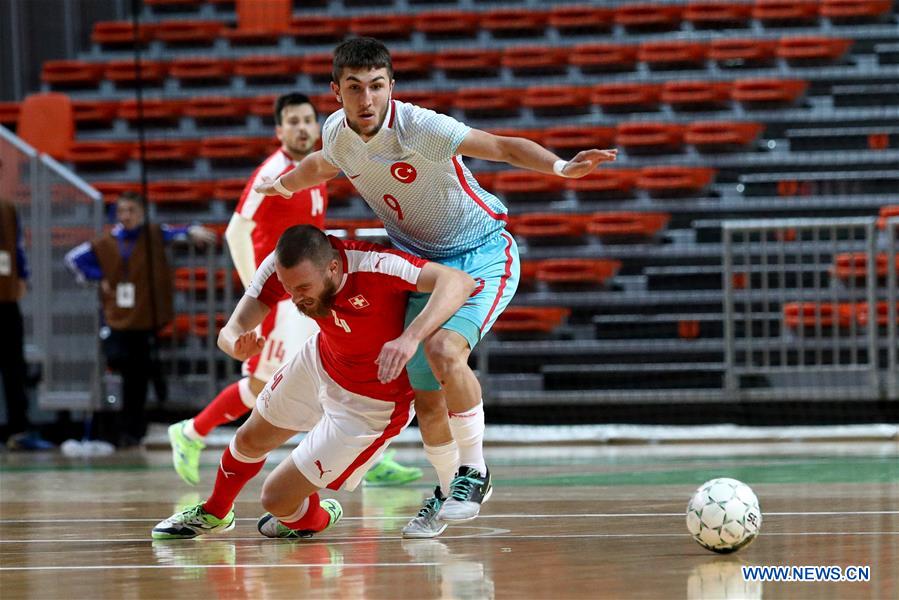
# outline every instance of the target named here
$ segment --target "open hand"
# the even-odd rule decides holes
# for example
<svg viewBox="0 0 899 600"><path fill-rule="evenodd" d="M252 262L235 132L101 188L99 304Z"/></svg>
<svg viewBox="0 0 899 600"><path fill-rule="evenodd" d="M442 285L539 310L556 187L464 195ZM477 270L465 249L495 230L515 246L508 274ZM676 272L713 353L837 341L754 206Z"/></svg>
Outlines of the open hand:
<svg viewBox="0 0 899 600"><path fill-rule="evenodd" d="M601 163L614 161L617 157L617 149L591 149L580 152L568 162L562 170L564 176L570 178L580 178L590 173Z"/></svg>
<svg viewBox="0 0 899 600"><path fill-rule="evenodd" d="M274 184L275 179L263 176L256 186L253 187L254 191L265 196L273 196L278 195L289 199L292 195L284 195L275 189Z"/></svg>

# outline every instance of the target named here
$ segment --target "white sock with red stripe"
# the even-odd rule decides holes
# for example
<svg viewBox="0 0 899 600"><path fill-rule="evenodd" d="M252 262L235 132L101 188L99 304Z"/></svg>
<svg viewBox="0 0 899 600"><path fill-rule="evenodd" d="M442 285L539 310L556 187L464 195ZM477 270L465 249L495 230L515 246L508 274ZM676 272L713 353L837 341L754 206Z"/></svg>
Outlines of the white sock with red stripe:
<svg viewBox="0 0 899 600"><path fill-rule="evenodd" d="M459 448L454 440L446 444L438 446L432 446L424 445L424 451L428 461L434 468L437 474L441 491L445 497L449 493L451 482L457 472L459 465Z"/></svg>
<svg viewBox="0 0 899 600"><path fill-rule="evenodd" d="M459 413L449 412L449 425L456 443L459 449L460 465L476 468L482 475L486 475L486 465L483 453L483 439L485 428L485 421L483 405L481 401L478 405L469 410Z"/></svg>

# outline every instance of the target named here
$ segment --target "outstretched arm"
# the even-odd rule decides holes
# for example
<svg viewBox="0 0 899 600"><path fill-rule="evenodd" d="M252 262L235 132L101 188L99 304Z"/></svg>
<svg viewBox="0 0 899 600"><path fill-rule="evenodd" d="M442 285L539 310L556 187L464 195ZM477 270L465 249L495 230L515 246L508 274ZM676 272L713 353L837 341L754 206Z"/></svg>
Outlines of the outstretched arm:
<svg viewBox="0 0 899 600"><path fill-rule="evenodd" d="M297 191L318 185L336 176L341 171L324 159L320 151L315 151L307 156L295 167L290 171L273 180L264 177L259 184L254 187L254 191L267 196L280 195L288 199Z"/></svg>
<svg viewBox="0 0 899 600"><path fill-rule="evenodd" d="M244 294L226 324L219 333L217 340L218 347L234 359L243 361L262 351L265 343L265 338L257 334L255 329L264 319L270 311L269 307L259 300Z"/></svg>
<svg viewBox="0 0 899 600"><path fill-rule="evenodd" d="M565 161L533 141L517 137L498 136L478 129L471 129L457 148L462 155L480 159L507 163L513 166L549 174L554 174L568 178L580 178L593 171L599 163L615 161L618 149L590 149L582 151L569 161Z"/></svg>

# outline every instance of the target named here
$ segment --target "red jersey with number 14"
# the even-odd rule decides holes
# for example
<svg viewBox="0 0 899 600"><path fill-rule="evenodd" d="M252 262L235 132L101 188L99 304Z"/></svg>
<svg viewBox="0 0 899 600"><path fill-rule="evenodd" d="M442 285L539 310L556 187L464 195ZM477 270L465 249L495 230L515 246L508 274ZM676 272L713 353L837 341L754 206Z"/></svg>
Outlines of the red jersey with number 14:
<svg viewBox="0 0 899 600"><path fill-rule="evenodd" d="M384 385L377 380L378 366L375 362L384 344L399 337L404 329L405 314L409 293L415 291L421 270L428 261L403 252L366 242L345 241L329 236L330 243L338 252L343 268L343 276L329 316L315 319L320 328L318 343L322 366L335 382L348 391L384 401L405 402L413 400L413 393L405 369L397 379ZM246 293L270 307L291 296L284 289L275 272L275 256L273 252L263 261Z"/></svg>

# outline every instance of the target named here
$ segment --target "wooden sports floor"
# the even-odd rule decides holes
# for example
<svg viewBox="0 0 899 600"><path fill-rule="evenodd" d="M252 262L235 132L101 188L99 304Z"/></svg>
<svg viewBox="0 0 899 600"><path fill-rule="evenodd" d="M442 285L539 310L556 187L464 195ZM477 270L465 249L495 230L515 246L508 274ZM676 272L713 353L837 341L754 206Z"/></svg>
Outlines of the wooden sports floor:
<svg viewBox="0 0 899 600"><path fill-rule="evenodd" d="M246 489L236 508L239 523L231 533L194 540L151 543L149 529L178 506L197 501L210 487L219 456L217 449L205 452L201 486L190 490L174 475L167 451L135 451L101 459L66 459L57 454L0 454L0 596L4 598L200 598L416 598L852 598L899 599L899 443L824 443L820 444L488 447L497 490L477 520L450 528L437 540L403 540L399 532L428 489L425 481L401 488L367 488L336 495L343 504L346 518L319 538L297 542L263 539L255 530L262 475ZM684 508L695 487L715 476L731 476L750 484L759 496L764 518L761 536L749 547L730 557L712 554L694 543L685 531ZM870 582L744 582L741 565L870 567ZM414 447L401 447L398 459L424 467L423 457Z"/></svg>

